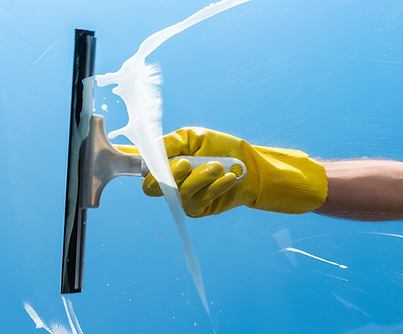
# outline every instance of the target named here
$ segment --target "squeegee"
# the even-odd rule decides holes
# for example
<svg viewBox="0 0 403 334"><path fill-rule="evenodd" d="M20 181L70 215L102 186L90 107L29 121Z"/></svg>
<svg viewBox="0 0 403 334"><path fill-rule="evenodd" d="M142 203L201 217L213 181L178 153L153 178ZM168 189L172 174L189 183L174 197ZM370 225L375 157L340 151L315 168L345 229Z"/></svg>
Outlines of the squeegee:
<svg viewBox="0 0 403 334"><path fill-rule="evenodd" d="M94 105L93 92L93 83L95 52L95 40L94 31L76 30L74 61L69 143L65 210L64 233L61 285L61 294L81 292L83 285L87 208L95 208L99 206L101 193L109 181L120 175L127 175L143 177L149 173L148 167L140 155L124 153L114 148L106 137L103 116L92 114ZM208 162L217 161L223 165L225 172L229 172L234 165L242 167L242 173L238 177L238 182L244 178L246 171L245 165L239 159L228 157L205 157L187 156L185 158L189 161L192 169Z"/></svg>
<svg viewBox="0 0 403 334"><path fill-rule="evenodd" d="M130 175L141 176L147 174L148 170L142 160L140 155L133 155L122 153L114 148L109 142L105 135L102 116L92 114L93 108L93 96L92 77L94 73L95 47L94 31L76 30L74 61L69 144L66 192L64 236L61 285L61 294L80 292L83 286L86 224L87 220L87 208L98 208L101 193L103 189L110 180L119 175Z"/></svg>
<svg viewBox="0 0 403 334"><path fill-rule="evenodd" d="M75 39L75 45L73 69L73 79L68 157L65 212L64 238L62 268L61 289L61 293L67 293L80 292L83 285L84 258L86 221L87 211L85 205L86 200L83 195L83 190L85 181L86 161L87 152L90 150L90 143L82 134L82 129L89 121L89 116L82 113L83 101L83 79L88 78L94 75L95 48L96 41L93 31L80 30L76 30Z"/></svg>

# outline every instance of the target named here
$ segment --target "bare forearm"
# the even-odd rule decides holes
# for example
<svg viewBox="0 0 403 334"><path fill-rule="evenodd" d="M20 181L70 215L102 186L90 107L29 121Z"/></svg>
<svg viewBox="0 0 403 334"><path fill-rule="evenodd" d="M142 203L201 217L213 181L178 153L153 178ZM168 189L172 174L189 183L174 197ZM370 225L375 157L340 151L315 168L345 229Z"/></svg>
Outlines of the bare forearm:
<svg viewBox="0 0 403 334"><path fill-rule="evenodd" d="M328 195L325 203L315 211L316 213L341 218L366 221L376 221L403 220L403 162L384 160L347 160L345 161L324 161L320 163L325 167L328 179Z"/></svg>

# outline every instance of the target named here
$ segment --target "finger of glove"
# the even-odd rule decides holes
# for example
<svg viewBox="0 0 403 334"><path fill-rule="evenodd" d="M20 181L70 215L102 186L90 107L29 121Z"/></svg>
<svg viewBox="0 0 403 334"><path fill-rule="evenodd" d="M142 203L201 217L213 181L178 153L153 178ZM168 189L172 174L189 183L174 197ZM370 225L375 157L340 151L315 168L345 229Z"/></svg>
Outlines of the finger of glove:
<svg viewBox="0 0 403 334"><path fill-rule="evenodd" d="M168 157L171 157L183 155L193 155L195 148L193 148L193 140L190 139L195 136L189 135L194 133L188 128L184 128L168 134L163 137L165 149Z"/></svg>
<svg viewBox="0 0 403 334"><path fill-rule="evenodd" d="M244 148L249 145L243 140L227 134L212 130L198 127L186 127L164 136L164 143L168 157L178 156L183 155L221 157L229 156L238 158L243 161Z"/></svg>
<svg viewBox="0 0 403 334"><path fill-rule="evenodd" d="M222 195L233 187L237 182L237 178L235 174L231 172L225 174L221 177L208 186L204 188L195 194L191 199L187 201L183 201L183 206L186 214L191 217L202 217L207 215L205 213L212 203Z"/></svg>
<svg viewBox="0 0 403 334"><path fill-rule="evenodd" d="M219 178L224 174L224 170L222 164L218 162L209 162L192 170L190 174L182 183L179 188L181 196L183 201L187 201L203 188L211 184Z"/></svg>
<svg viewBox="0 0 403 334"><path fill-rule="evenodd" d="M179 184L191 173L191 166L189 161L183 158L179 159L176 159L169 162L173 177L176 183ZM157 181L151 173L148 173L143 180L142 185L143 190L146 195L153 197L158 197L163 196L162 191Z"/></svg>

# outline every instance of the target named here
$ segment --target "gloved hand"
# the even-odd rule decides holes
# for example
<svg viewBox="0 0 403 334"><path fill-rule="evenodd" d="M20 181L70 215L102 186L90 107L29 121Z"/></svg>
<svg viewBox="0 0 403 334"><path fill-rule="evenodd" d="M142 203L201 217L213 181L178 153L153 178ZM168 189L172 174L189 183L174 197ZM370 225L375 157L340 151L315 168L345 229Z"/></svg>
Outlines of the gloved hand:
<svg viewBox="0 0 403 334"><path fill-rule="evenodd" d="M177 159L170 162L171 169L182 198L182 203L186 214L191 217L201 217L220 213L242 205L261 210L292 214L297 214L309 212L321 206L327 198L327 179L324 167L313 160L305 153L296 150L254 146L243 140L230 135L207 129L206 128L185 128L164 136L165 145L168 157L183 155L218 157L233 157L242 161L247 169L245 178L237 184L236 175L232 172L224 174L222 165L217 162L208 163L191 170L189 162L185 159ZM162 193L154 177L150 173L143 179L143 191L150 196L162 196ZM137 153L134 147L114 146L123 151L129 153Z"/></svg>

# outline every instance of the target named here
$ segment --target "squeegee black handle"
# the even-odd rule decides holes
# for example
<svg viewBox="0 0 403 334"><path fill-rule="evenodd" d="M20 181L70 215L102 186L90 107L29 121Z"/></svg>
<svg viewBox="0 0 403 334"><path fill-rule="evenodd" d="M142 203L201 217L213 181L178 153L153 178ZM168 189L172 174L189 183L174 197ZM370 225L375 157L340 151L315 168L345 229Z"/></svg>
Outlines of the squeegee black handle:
<svg viewBox="0 0 403 334"><path fill-rule="evenodd" d="M95 51L95 44L96 40L92 31L77 29L75 32L75 45L73 69L73 77L71 109L69 145L68 169L66 193L63 257L62 267L61 290L61 294L79 292L83 286L85 243L86 222L87 210L83 203L83 169L85 169L85 159L89 144L87 140L82 141L77 131L81 121L81 116L83 97L83 85L82 80L86 78L94 75Z"/></svg>

